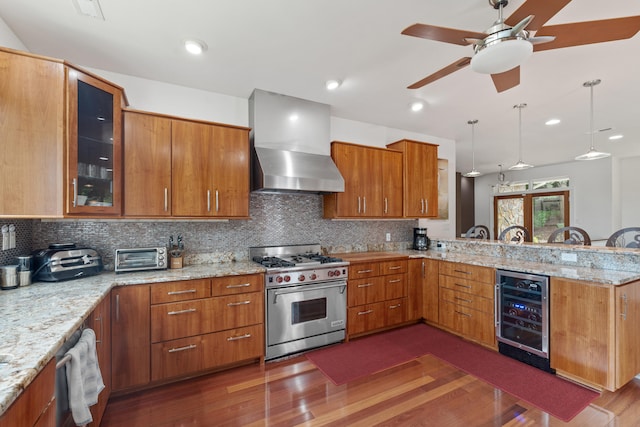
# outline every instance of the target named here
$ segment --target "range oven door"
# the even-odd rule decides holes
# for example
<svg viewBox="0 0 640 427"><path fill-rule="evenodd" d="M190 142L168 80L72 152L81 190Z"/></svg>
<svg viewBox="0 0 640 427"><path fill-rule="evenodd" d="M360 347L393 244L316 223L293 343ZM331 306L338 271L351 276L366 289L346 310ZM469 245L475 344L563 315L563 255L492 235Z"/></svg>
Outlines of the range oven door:
<svg viewBox="0 0 640 427"><path fill-rule="evenodd" d="M266 296L266 360L308 349L340 341L345 338L346 315L346 281L334 282L267 289Z"/></svg>

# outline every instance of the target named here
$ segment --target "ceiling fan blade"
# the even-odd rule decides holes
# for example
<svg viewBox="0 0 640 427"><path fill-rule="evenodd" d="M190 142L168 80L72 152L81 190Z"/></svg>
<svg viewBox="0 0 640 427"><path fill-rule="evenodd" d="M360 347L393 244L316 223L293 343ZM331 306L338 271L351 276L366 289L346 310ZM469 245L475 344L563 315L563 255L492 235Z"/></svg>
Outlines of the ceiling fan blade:
<svg viewBox="0 0 640 427"><path fill-rule="evenodd" d="M401 34L432 40L455 44L465 46L470 43L464 39L484 39L488 34L471 31L460 30L418 23L408 27L401 32Z"/></svg>
<svg viewBox="0 0 640 427"><path fill-rule="evenodd" d="M628 17L618 18L604 20L580 22L576 23L546 26L540 29L535 36L543 36L547 35L556 37L555 41L534 45L534 51L539 51L604 42L626 39L633 37L640 29L640 16L632 16Z"/></svg>
<svg viewBox="0 0 640 427"><path fill-rule="evenodd" d="M408 89L417 89L422 87L435 81L452 73L469 65L471 60L471 57L464 57L457 61L428 76L421 80L409 86L408 85Z"/></svg>
<svg viewBox="0 0 640 427"><path fill-rule="evenodd" d="M527 27L528 31L535 31L539 29L550 19L568 4L572 0L549 0L545 1L535 0L527 0L511 15L505 20L505 23L513 27L530 15L534 15L534 17Z"/></svg>
<svg viewBox="0 0 640 427"><path fill-rule="evenodd" d="M505 72L491 75L494 85L499 93L505 91L514 87L520 84L520 68L519 66Z"/></svg>

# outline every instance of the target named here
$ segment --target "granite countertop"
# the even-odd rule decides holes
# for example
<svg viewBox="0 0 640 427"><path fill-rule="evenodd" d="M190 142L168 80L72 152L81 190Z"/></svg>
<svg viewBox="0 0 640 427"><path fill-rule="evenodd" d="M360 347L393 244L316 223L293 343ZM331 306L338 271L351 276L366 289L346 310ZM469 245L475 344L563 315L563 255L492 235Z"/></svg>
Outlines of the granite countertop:
<svg viewBox="0 0 640 427"><path fill-rule="evenodd" d="M64 342L80 327L91 312L113 287L140 284L258 273L265 272L264 268L254 262L241 262L187 266L176 270L163 270L117 274L109 272L81 279L59 282L36 282L29 286L0 291L0 329L1 333L0 348L0 415L2 415L21 393L52 358Z"/></svg>

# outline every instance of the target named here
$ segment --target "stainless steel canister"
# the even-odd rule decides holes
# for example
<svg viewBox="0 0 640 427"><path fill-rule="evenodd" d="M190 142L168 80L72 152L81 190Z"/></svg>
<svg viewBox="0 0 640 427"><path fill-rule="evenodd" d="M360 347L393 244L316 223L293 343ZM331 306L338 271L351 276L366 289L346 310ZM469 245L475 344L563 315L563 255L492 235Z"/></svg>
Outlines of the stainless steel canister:
<svg viewBox="0 0 640 427"><path fill-rule="evenodd" d="M18 267L18 280L20 286L27 286L31 284L32 273L33 265L33 255L25 255L23 256L17 256L16 259Z"/></svg>
<svg viewBox="0 0 640 427"><path fill-rule="evenodd" d="M5 265L0 267L0 288L4 290L17 288L19 285L17 272L18 270L18 265Z"/></svg>

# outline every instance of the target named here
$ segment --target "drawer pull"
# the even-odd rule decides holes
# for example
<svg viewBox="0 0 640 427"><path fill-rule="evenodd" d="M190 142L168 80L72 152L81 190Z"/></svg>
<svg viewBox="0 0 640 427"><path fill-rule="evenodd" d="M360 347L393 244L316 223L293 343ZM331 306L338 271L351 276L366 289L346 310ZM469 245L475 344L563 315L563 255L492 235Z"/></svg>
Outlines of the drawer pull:
<svg viewBox="0 0 640 427"><path fill-rule="evenodd" d="M369 314L373 312L373 310L368 310L366 311L358 312L358 315L364 315Z"/></svg>
<svg viewBox="0 0 640 427"><path fill-rule="evenodd" d="M369 269L365 270L358 270L357 272L358 274L369 273L373 272L373 270L372 269Z"/></svg>
<svg viewBox="0 0 640 427"><path fill-rule="evenodd" d="M462 301L467 303L471 303L474 301L458 297L454 297L455 300Z"/></svg>
<svg viewBox="0 0 640 427"><path fill-rule="evenodd" d="M169 349L168 352L171 353L177 352L184 351L196 348L196 345L194 344L190 344L190 345L182 347L174 348Z"/></svg>
<svg viewBox="0 0 640 427"><path fill-rule="evenodd" d="M459 270L455 269L457 270L454 270L454 272L459 273L465 274L469 275L473 273L469 271Z"/></svg>
<svg viewBox="0 0 640 427"><path fill-rule="evenodd" d="M228 303L227 306L237 306L250 304L251 302L250 300L246 300L246 301L237 302L233 303Z"/></svg>
<svg viewBox="0 0 640 427"><path fill-rule="evenodd" d="M250 338L252 335L248 333L240 336L229 337L228 336L227 341L233 341Z"/></svg>
<svg viewBox="0 0 640 427"><path fill-rule="evenodd" d="M194 308L190 308L190 309L181 310L177 311L173 311L166 313L169 315L175 315L189 313L190 313L198 311Z"/></svg>
<svg viewBox="0 0 640 427"><path fill-rule="evenodd" d="M397 279L393 280L389 280L388 283L398 283L402 281L402 279Z"/></svg>
<svg viewBox="0 0 640 427"><path fill-rule="evenodd" d="M364 284L360 284L356 287L360 288L369 287L373 285L373 283L366 283Z"/></svg>
<svg viewBox="0 0 640 427"><path fill-rule="evenodd" d="M462 287L467 289L471 289L472 287L473 286L458 284L459 283L454 283L455 286Z"/></svg>
<svg viewBox="0 0 640 427"><path fill-rule="evenodd" d="M393 305L389 306L389 309L393 309L400 308L401 306L401 304L395 304L397 305Z"/></svg>
<svg viewBox="0 0 640 427"><path fill-rule="evenodd" d="M228 289L237 288L250 287L251 285L251 283L242 283L244 284L227 285L226 288Z"/></svg>
<svg viewBox="0 0 640 427"><path fill-rule="evenodd" d="M468 317L472 317L472 315L467 313L456 311L455 312L455 313Z"/></svg>
<svg viewBox="0 0 640 427"><path fill-rule="evenodd" d="M388 269L392 270L397 270L402 268L402 266L393 266Z"/></svg>
<svg viewBox="0 0 640 427"><path fill-rule="evenodd" d="M167 295L178 295L190 293L195 293L197 292L196 289L187 289L189 290L171 291L167 292Z"/></svg>

